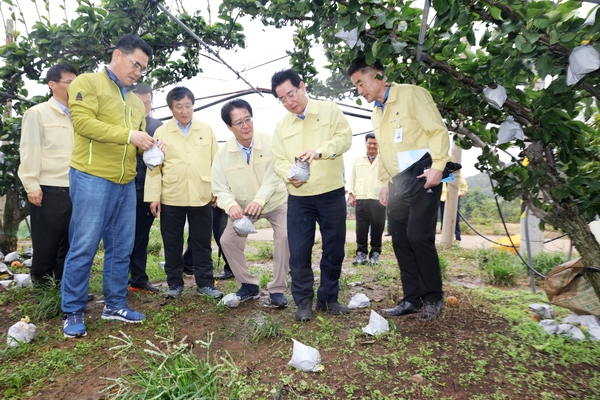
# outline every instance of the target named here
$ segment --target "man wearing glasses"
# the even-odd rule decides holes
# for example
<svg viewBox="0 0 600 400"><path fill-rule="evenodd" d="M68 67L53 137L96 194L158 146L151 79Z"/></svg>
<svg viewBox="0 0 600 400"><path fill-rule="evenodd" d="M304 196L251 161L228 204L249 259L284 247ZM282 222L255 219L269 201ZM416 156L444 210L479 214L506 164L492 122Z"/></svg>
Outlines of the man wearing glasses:
<svg viewBox="0 0 600 400"><path fill-rule="evenodd" d="M145 132L145 120L144 103L129 89L145 70L152 52L151 47L139 37L130 34L122 37L117 43L113 51L110 64L100 72L80 75L68 88L69 106L74 128L74 148L70 165L70 193L73 209L69 232L70 248L66 258L61 289L63 311L65 315L63 330L65 337L79 337L87 335L83 317L87 302L91 267L101 239L104 247L103 290L105 305L101 318L139 324L146 316L129 308L126 297L128 281L129 261L133 246L135 233L136 197L134 179L136 175L136 153L139 149L146 150L153 146L154 139Z"/></svg>
<svg viewBox="0 0 600 400"><path fill-rule="evenodd" d="M250 273L244 254L244 250L248 235L238 235L233 226L233 221L240 219L247 215L253 222L261 218L266 218L274 229L273 280L266 285L270 296L270 304L277 308L287 307L288 303L284 295L287 285L286 281L289 258L289 252L287 230L287 190L280 178L274 173L271 146L272 137L254 131L251 105L244 100L236 99L225 104L221 110L221 117L234 136L217 153L212 168L212 190L217 199L218 206L226 211L230 218L220 240L223 251L236 279L241 283L241 287L236 293L241 302L259 298L258 279Z"/></svg>
<svg viewBox="0 0 600 400"><path fill-rule="evenodd" d="M36 286L48 285L53 282L59 284L62 278L65 258L69 248L68 231L72 208L69 193L69 164L73 146L73 127L68 109L67 89L77 75L76 68L67 64L56 64L49 69L46 76L47 83L52 93L52 98L27 110L23 116L22 122L20 146L20 165L17 173L22 182L30 204L30 213L32 244L35 250L35 256L32 260L31 273L32 282Z"/></svg>
<svg viewBox="0 0 600 400"><path fill-rule="evenodd" d="M309 99L305 84L293 69L276 72L272 77L272 93L289 112L278 124L275 130L272 148L275 172L286 182L289 192L287 221L290 252L290 269L292 281L292 294L297 307L296 320L305 321L313 318L312 306L314 277L311 263L312 249L315 237L316 223L319 224L322 239L321 276L317 297L316 309L336 315L348 313L349 308L338 303L339 281L344 255L344 247L346 236L346 208L344 184L344 165L342 156L351 146L352 135L350 126L337 105L332 102ZM289 173L297 157L301 161L310 163L310 177L305 181Z"/></svg>

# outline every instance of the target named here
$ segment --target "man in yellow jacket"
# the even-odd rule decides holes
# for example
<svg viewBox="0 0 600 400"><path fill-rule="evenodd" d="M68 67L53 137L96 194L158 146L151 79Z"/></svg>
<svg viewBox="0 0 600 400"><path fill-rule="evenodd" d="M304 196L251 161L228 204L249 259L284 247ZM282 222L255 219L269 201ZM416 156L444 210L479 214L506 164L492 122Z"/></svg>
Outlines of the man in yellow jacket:
<svg viewBox="0 0 600 400"><path fill-rule="evenodd" d="M343 261L346 230L346 207L344 183L344 166L342 154L350 148L352 136L350 125L337 105L332 102L308 99L305 83L295 71L288 69L274 74L271 81L272 93L289 112L276 126L272 147L275 171L286 183L289 191L287 221L290 252L290 270L292 281L292 295L297 306L296 320L303 321L313 319L312 306L314 278L311 259L317 221L320 227L322 240L321 275L316 308L334 314L344 314L349 312L349 308L338 303L339 281ZM310 163L310 175L307 180L300 179L295 172L289 173L296 159Z"/></svg>
<svg viewBox="0 0 600 400"><path fill-rule="evenodd" d="M105 304L102 318L132 323L141 322L146 316L129 308L126 298L128 281L129 260L135 234L135 218L136 200L134 179L136 175L136 153L138 149L145 150L153 146L153 139L145 131L145 116L143 102L129 89L145 70L153 50L145 41L134 35L125 35L117 43L113 51L110 64L100 72L80 75L69 85L68 102L74 128L74 147L70 165L70 195L73 207L69 231L70 247L66 260L61 288L62 308L65 314L63 332L66 337L78 337L87 335L83 315L87 304L90 271L101 239L104 246L103 289Z"/></svg>
<svg viewBox="0 0 600 400"><path fill-rule="evenodd" d="M381 189L381 182L378 177L379 173L380 159L378 155L378 144L374 134L370 132L365 135L366 153L355 158L348 185L349 191L349 204L355 208L356 222L356 230L357 252L353 265L367 264L367 254L371 265L380 265L379 257L382 250L382 237L385 224L385 217L386 209L379 201L379 193ZM368 243L369 233L371 238L371 252L369 253Z"/></svg>
<svg viewBox="0 0 600 400"><path fill-rule="evenodd" d="M69 192L69 165L73 147L73 128L68 107L67 89L77 75L76 69L68 64L56 64L49 69L46 76L47 83L52 93L52 98L27 110L23 116L19 149L20 153L20 162L18 173L27 195L30 206L30 213L32 244L35 251L30 271L33 284L37 286L50 284L52 279L59 284L62 278L65 259L69 248L68 231L72 208Z"/></svg>
<svg viewBox="0 0 600 400"><path fill-rule="evenodd" d="M241 283L241 287L236 293L241 302L259 297L258 279L250 273L244 254L244 250L248 235L240 235L234 229L233 222L246 216L254 222L261 218L268 219L274 231L273 270L273 280L267 284L271 305L278 308L289 305L284 295L287 285L287 275L289 259L289 252L287 230L287 190L283 182L274 172L271 146L272 136L254 132L252 108L249 103L241 99L236 99L225 104L221 110L221 116L227 127L234 135L217 153L212 168L212 189L218 204L230 217L226 227L220 239L221 247L237 281Z"/></svg>
<svg viewBox="0 0 600 400"><path fill-rule="evenodd" d="M192 250L194 276L198 294L217 298L222 296L221 292L214 287L211 240L212 212L211 171L214 156L219 148L212 128L207 124L193 118L195 97L191 91L184 87L176 87L167 94L167 103L173 115L171 120L157 129L154 137L163 140L166 148L163 164L147 172L144 193L144 202L150 202L150 209L155 218L160 211L161 231L165 253L165 271L169 288L165 297L174 298L181 296L184 289L183 273L184 269L183 252L185 223L187 218L189 229L189 244Z"/></svg>
<svg viewBox="0 0 600 400"><path fill-rule="evenodd" d="M460 245L461 239L460 222L460 218L458 214L460 211L460 201L461 197L467 193L468 189L468 183L461 173L459 178L460 186L460 190L458 194L457 212L455 230L455 243ZM441 185L443 186L440 201L440 218L441 224L443 224L445 204L447 195L447 183L445 182Z"/></svg>
<svg viewBox="0 0 600 400"><path fill-rule="evenodd" d="M389 187L381 187L380 202L387 207L389 225L395 254L400 268L404 296L396 308L381 310L385 315L400 316L421 312L419 318L423 322L431 321L440 315L443 303L442 281L439 260L435 245L435 230L440 197L442 188L440 184L448 160L449 142L447 129L428 91L415 85L400 85L387 82L381 62L370 66L363 59L355 61L346 72L360 95L375 106L371 119L379 146L381 159L380 180Z"/></svg>

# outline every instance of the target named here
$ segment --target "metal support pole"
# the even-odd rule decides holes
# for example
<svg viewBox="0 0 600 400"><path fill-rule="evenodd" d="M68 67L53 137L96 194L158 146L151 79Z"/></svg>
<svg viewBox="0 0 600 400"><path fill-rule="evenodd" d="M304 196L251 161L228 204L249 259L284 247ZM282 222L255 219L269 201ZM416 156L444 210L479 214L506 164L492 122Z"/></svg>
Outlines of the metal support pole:
<svg viewBox="0 0 600 400"><path fill-rule="evenodd" d="M424 42L424 37L426 29L428 17L430 6L430 0L425 0L423 12L418 41L416 60L418 62L422 61L424 57L422 50Z"/></svg>
<svg viewBox="0 0 600 400"><path fill-rule="evenodd" d="M525 211L525 236L527 252L528 260L529 265L531 268L529 268L530 280L531 288L533 293L536 293L535 280L534 272L532 270L533 266L532 257L531 245L529 235L529 229L528 220L529 210L526 206Z"/></svg>

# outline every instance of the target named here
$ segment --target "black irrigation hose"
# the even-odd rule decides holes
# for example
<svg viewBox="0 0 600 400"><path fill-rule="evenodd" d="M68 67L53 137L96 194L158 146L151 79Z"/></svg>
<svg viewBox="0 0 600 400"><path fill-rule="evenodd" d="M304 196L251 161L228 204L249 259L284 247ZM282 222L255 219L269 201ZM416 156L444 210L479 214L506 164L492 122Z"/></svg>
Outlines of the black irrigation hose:
<svg viewBox="0 0 600 400"><path fill-rule="evenodd" d="M512 240L511 236L508 231L505 220L502 213L500 205L496 194L494 197L500 217L506 233L513 246L512 246L516 253L524 264L525 264L530 271L542 278L545 279L545 275L542 274L533 268L522 256L520 252L514 244ZM492 189L493 191L494 186L492 178L488 175Z"/></svg>
<svg viewBox="0 0 600 400"><path fill-rule="evenodd" d="M458 210L458 214L462 220L466 223L468 227L472 230L478 235L484 239L494 244L505 247L513 248L515 246L510 245L506 245L495 241L485 236L474 228L464 217Z"/></svg>
<svg viewBox="0 0 600 400"><path fill-rule="evenodd" d="M466 219L460 212L460 210L457 211L457 212L460 218L464 221L467 226L479 236L485 240L497 245L500 246L513 248L513 246L511 245L506 245L502 243L497 242L487 237L483 234L475 229ZM560 235L551 239L549 239L543 242L545 244L549 243L567 236L567 235L568 234L564 233Z"/></svg>

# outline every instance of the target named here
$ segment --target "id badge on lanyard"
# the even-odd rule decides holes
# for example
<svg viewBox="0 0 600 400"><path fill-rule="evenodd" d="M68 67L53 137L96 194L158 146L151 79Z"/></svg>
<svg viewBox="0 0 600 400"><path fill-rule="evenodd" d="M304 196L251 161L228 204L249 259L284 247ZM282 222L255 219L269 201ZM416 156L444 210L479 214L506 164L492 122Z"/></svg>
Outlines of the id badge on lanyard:
<svg viewBox="0 0 600 400"><path fill-rule="evenodd" d="M400 124L400 119L396 119L397 125L397 127L394 132L394 142L395 144L402 143L403 139L403 129Z"/></svg>

